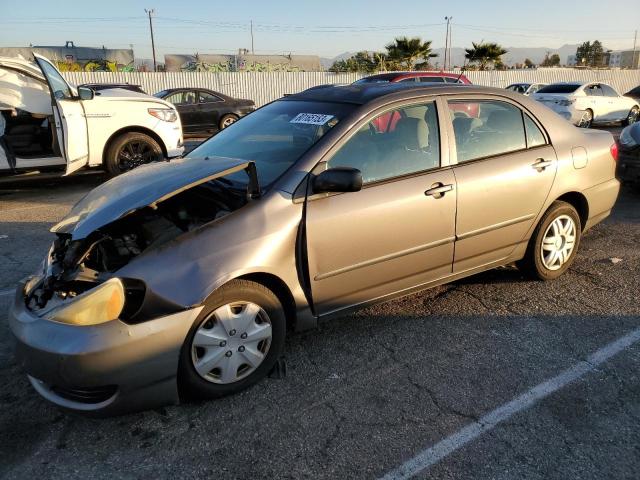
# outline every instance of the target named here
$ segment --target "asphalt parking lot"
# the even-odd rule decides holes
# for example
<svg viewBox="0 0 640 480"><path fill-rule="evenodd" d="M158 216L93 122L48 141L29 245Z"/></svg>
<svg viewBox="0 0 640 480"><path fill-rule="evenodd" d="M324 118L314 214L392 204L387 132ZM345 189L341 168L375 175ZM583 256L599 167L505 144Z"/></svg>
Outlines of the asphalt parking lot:
<svg viewBox="0 0 640 480"><path fill-rule="evenodd" d="M103 180L98 174L57 182L39 182L0 189L0 433L0 478L143 478L188 477L243 478L403 478L408 471L422 478L453 479L637 479L640 468L640 203L640 195L624 189L610 218L585 234L576 261L567 274L556 281L545 283L526 280L514 268L503 268L374 307L320 326L318 330L290 336L286 344L288 377L268 380L241 394L216 401L175 406L109 419L88 419L63 412L39 398L15 363L5 316L17 281L37 268L52 238L47 229L62 217L81 196Z"/></svg>

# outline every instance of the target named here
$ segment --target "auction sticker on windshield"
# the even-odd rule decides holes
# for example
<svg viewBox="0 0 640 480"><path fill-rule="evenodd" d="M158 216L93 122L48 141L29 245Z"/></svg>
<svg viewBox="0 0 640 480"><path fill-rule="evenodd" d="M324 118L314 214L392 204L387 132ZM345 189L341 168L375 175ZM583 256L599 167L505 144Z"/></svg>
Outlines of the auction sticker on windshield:
<svg viewBox="0 0 640 480"><path fill-rule="evenodd" d="M333 115L322 114L308 113L300 113L291 120L290 119L290 123L304 124L317 125L322 125L326 124L329 120L333 118Z"/></svg>

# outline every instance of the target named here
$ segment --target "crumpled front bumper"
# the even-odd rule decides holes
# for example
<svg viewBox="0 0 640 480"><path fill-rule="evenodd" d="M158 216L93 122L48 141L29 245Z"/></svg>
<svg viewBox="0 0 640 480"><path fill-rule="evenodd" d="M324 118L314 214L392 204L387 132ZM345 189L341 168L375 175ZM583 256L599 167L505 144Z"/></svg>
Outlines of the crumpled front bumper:
<svg viewBox="0 0 640 480"><path fill-rule="evenodd" d="M178 402L177 373L180 350L190 328L203 307L194 308L133 325L116 320L95 326L75 326L43 319L32 313L24 304L24 282L18 286L14 302L9 313L10 328L16 340L16 358L19 365L26 371L33 386L46 399L62 407L78 411L107 415L119 414Z"/></svg>

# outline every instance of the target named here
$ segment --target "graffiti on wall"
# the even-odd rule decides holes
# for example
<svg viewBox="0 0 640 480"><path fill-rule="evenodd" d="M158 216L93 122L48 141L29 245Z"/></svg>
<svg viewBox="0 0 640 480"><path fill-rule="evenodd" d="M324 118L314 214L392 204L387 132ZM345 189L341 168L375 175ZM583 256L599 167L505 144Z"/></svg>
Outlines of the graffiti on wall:
<svg viewBox="0 0 640 480"><path fill-rule="evenodd" d="M0 56L31 58L33 52L43 55L54 63L61 72L120 72L135 71L133 49L116 49L81 47L75 47L71 41L64 46L9 47L0 47Z"/></svg>
<svg viewBox="0 0 640 480"><path fill-rule="evenodd" d="M126 65L116 63L118 62L101 59L91 59L83 61L74 60L73 58L66 58L68 59L55 61L56 67L62 72L131 72L136 70L133 63Z"/></svg>
<svg viewBox="0 0 640 480"><path fill-rule="evenodd" d="M320 62L318 56L274 55L197 55L165 55L165 66L167 71L198 72L289 72L320 71Z"/></svg>

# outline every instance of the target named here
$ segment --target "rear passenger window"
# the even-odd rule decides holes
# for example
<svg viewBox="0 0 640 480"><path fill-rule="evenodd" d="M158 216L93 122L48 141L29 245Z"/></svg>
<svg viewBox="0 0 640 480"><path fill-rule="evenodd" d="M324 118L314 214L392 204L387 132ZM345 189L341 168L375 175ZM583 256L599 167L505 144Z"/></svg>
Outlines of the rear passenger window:
<svg viewBox="0 0 640 480"><path fill-rule="evenodd" d="M527 142L527 147L531 148L547 144L546 143L546 140L542 132L534 122L528 115L524 114L524 120Z"/></svg>
<svg viewBox="0 0 640 480"><path fill-rule="evenodd" d="M438 122L435 102L429 102L395 109L379 115L366 124L339 149L328 162L329 167L345 166L359 169L362 173L364 183L370 183L440 167L440 152Z"/></svg>
<svg viewBox="0 0 640 480"><path fill-rule="evenodd" d="M444 83L445 81L443 77L420 77L419 80L420 82L429 83Z"/></svg>
<svg viewBox="0 0 640 480"><path fill-rule="evenodd" d="M486 100L488 101L452 101L448 102L454 130L458 163L525 149L527 145L521 110L507 102Z"/></svg>

